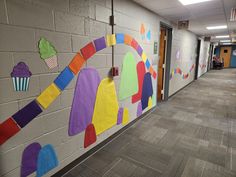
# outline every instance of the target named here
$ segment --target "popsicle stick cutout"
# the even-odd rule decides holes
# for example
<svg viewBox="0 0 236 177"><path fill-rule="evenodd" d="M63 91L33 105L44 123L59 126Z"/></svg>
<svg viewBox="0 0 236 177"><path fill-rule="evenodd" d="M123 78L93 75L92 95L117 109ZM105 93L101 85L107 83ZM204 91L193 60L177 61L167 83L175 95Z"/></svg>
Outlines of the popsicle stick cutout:
<svg viewBox="0 0 236 177"><path fill-rule="evenodd" d="M55 48L46 38L42 37L39 42L38 48L39 46L39 51L41 59L45 62L49 69L52 69L58 66L57 52Z"/></svg>
<svg viewBox="0 0 236 177"><path fill-rule="evenodd" d="M26 63L22 62L20 62L16 65L15 65L11 73L11 76L15 92L16 91L28 91L29 86L30 78L32 74L30 70L29 69L29 68Z"/></svg>
<svg viewBox="0 0 236 177"><path fill-rule="evenodd" d="M36 99L36 103L43 107L46 110L68 85L74 77L71 77L78 73L82 67L86 60L90 58L98 51L104 47L104 39L99 38L99 45L95 44L96 42L92 41L80 50L82 54L77 53L70 63L68 67L59 74L60 76L57 81L51 83ZM4 122L0 124L0 146L16 134L21 130L19 125L11 118L7 118ZM51 43L44 38L41 38L39 44L40 55L43 60L50 59L54 61L49 61L48 67L51 68L56 66L57 60L56 63L54 59L57 52ZM106 47L113 46L117 44L123 44L128 45L132 47L131 44L133 40L132 36L125 34L120 33L118 34L114 34L106 36ZM117 123L118 103L113 103L117 106L111 111L114 120L112 120L111 124L105 128L100 127L100 131L96 132L98 134L100 133L108 127L112 125ZM142 56L140 50L133 42L133 46L141 57L145 63L148 59L144 51L142 51ZM28 115L21 119L26 119L27 124L38 115L34 113L34 114L28 117ZM149 70L153 78L156 78L157 74L151 65ZM96 130L96 126L94 123L95 128ZM24 107L22 110L26 109Z"/></svg>

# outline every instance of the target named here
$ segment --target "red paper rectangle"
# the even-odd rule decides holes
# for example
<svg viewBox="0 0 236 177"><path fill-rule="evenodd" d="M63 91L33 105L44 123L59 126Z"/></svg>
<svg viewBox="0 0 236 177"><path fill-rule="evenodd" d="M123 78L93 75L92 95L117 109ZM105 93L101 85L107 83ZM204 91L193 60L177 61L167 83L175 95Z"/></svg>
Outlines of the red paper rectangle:
<svg viewBox="0 0 236 177"><path fill-rule="evenodd" d="M81 53L85 60L86 60L93 56L96 52L96 50L93 43L91 41L90 43L86 45L86 46L81 49L80 48Z"/></svg>
<svg viewBox="0 0 236 177"><path fill-rule="evenodd" d="M131 45L136 51L138 48L138 43L134 38L131 43Z"/></svg>
<svg viewBox="0 0 236 177"><path fill-rule="evenodd" d="M0 125L0 145L1 145L11 137L15 135L16 133L20 131L20 129L12 118L11 117L9 118L2 123Z"/></svg>

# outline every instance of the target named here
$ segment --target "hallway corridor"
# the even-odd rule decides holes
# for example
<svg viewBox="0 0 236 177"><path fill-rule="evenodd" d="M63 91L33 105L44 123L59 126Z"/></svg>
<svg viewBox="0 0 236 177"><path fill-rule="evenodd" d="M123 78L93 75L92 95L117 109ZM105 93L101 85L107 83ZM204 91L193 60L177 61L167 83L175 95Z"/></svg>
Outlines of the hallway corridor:
<svg viewBox="0 0 236 177"><path fill-rule="evenodd" d="M170 98L168 102L162 103L157 110L155 110L150 114L137 122L122 134L89 158L66 174L65 177L98 177L102 176L107 177L156 177L160 176L167 177L236 177L236 69L228 69L224 70L210 71L193 83Z"/></svg>

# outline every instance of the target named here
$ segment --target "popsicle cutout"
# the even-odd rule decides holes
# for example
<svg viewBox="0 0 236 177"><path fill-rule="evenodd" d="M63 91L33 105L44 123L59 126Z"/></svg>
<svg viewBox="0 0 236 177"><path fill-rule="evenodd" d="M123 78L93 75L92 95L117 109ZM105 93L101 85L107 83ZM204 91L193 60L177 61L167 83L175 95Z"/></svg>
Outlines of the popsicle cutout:
<svg viewBox="0 0 236 177"><path fill-rule="evenodd" d="M115 85L114 81L108 78L104 78L101 82L98 88L97 93L93 116L92 121L96 131L97 136L98 135L115 125L117 124L117 113L119 108L116 93Z"/></svg>
<svg viewBox="0 0 236 177"><path fill-rule="evenodd" d="M137 108L137 117L141 116L142 114L142 106L141 102L139 102Z"/></svg>
<svg viewBox="0 0 236 177"><path fill-rule="evenodd" d="M54 168L58 166L58 160L54 149L52 145L48 144L49 145L45 145L40 151L38 155L37 164L37 171L36 176L39 177L43 176L44 175Z"/></svg>
<svg viewBox="0 0 236 177"><path fill-rule="evenodd" d="M41 59L44 60L47 65L50 69L52 69L58 66L57 58L56 53L57 55L57 52L55 48L47 39L42 37L39 42L39 51Z"/></svg>
<svg viewBox="0 0 236 177"><path fill-rule="evenodd" d="M121 74L121 79L119 89L119 100L123 100L127 98L132 96L133 95L138 92L138 81L136 67L136 62L132 53L128 52L125 56L124 60L123 61L122 69Z"/></svg>
<svg viewBox="0 0 236 177"><path fill-rule="evenodd" d="M114 46L116 43L116 35L114 34L110 34L112 35L106 35L106 38L107 46Z"/></svg>
<svg viewBox="0 0 236 177"><path fill-rule="evenodd" d="M132 103L134 103L140 100L141 100L142 94L143 81L145 73L146 73L145 66L144 62L142 61L138 62L138 63L136 67L138 78L138 93L136 93L136 94L132 96Z"/></svg>
<svg viewBox="0 0 236 177"><path fill-rule="evenodd" d="M84 64L85 62L85 60L80 53L77 53L74 57L70 63L68 67L70 68L70 69L74 74L75 75L78 73Z"/></svg>
<svg viewBox="0 0 236 177"><path fill-rule="evenodd" d="M0 145L2 144L17 133L18 131L19 133L20 129L13 119L13 118L10 117L0 124Z"/></svg>
<svg viewBox="0 0 236 177"><path fill-rule="evenodd" d="M84 47L81 49L80 50L82 55L85 60L86 60L93 56L96 52L96 50L93 43L91 42L89 43Z"/></svg>
<svg viewBox="0 0 236 177"><path fill-rule="evenodd" d="M67 87L73 78L74 76L73 72L67 67L58 75L58 76L54 81L55 85L62 91Z"/></svg>
<svg viewBox="0 0 236 177"><path fill-rule="evenodd" d="M143 110L148 107L149 96L150 97L151 97L153 93L153 89L152 84L151 75L150 73L146 73L144 77L143 85L142 94L141 103L142 101L142 110Z"/></svg>
<svg viewBox="0 0 236 177"><path fill-rule="evenodd" d="M93 124L89 124L86 129L85 131L84 144L84 148L86 148L92 144L96 142L96 134L95 129Z"/></svg>
<svg viewBox="0 0 236 177"><path fill-rule="evenodd" d="M42 112L42 110L35 100L34 100L31 102L16 113L12 116L12 117L18 125L22 128L24 127L37 116Z"/></svg>
<svg viewBox="0 0 236 177"><path fill-rule="evenodd" d="M86 128L92 121L93 114L96 97L97 90L100 82L100 78L99 74L96 69L90 68L84 68L79 73L75 88L73 101L70 114L69 125L69 136L73 136L85 130Z"/></svg>
<svg viewBox="0 0 236 177"><path fill-rule="evenodd" d="M60 91L54 83L53 83L47 87L36 99L39 104L45 109L48 108L49 105L59 96L61 92Z"/></svg>
<svg viewBox="0 0 236 177"><path fill-rule="evenodd" d="M151 40L151 31L150 30L148 31L146 36L149 41Z"/></svg>
<svg viewBox="0 0 236 177"><path fill-rule="evenodd" d="M129 112L127 108L124 108L123 114L122 125L126 125L129 121L130 117L129 119Z"/></svg>
<svg viewBox="0 0 236 177"><path fill-rule="evenodd" d="M119 34L116 34L116 43L119 44L123 44L124 43L125 35L121 33L117 33Z"/></svg>
<svg viewBox="0 0 236 177"><path fill-rule="evenodd" d="M95 40L94 41L95 47L97 52L107 47L106 45L106 41L104 37L100 37L102 38L99 38Z"/></svg>
<svg viewBox="0 0 236 177"><path fill-rule="evenodd" d="M141 24L140 31L140 33L143 41L145 38L145 28L144 24Z"/></svg>
<svg viewBox="0 0 236 177"><path fill-rule="evenodd" d="M123 119L123 113L124 109L123 108L119 108L117 118L117 125L121 124Z"/></svg>
<svg viewBox="0 0 236 177"><path fill-rule="evenodd" d="M26 177L31 174L35 172L37 169L37 161L39 152L41 149L41 145L38 143L33 143L29 145L24 149L22 156L21 167L21 177Z"/></svg>

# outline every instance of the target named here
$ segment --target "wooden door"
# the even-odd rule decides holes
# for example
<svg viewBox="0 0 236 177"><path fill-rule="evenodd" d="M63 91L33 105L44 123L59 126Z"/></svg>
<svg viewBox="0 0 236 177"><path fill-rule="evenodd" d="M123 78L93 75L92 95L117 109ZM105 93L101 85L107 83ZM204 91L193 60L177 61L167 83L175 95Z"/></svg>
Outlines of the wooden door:
<svg viewBox="0 0 236 177"><path fill-rule="evenodd" d="M226 68L230 67L231 52L231 47L221 47L220 54L220 59L224 61L224 68Z"/></svg>
<svg viewBox="0 0 236 177"><path fill-rule="evenodd" d="M158 70L158 91L157 100L160 101L162 100L163 81L164 75L164 70L163 65L165 62L165 54L166 42L165 38L166 34L166 29L162 28L161 29L160 39L159 42L160 40L159 51L159 55L160 59L159 57Z"/></svg>

